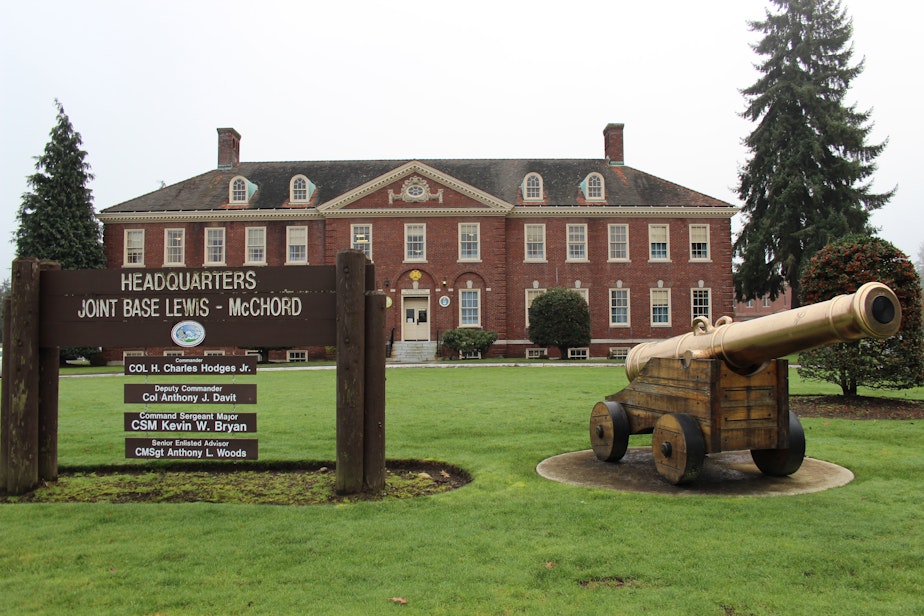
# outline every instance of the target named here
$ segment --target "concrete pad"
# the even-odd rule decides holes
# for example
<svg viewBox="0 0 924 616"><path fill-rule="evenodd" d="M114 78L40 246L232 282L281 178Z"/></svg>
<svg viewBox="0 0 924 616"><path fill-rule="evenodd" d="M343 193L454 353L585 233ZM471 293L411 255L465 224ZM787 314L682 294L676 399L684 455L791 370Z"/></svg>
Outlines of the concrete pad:
<svg viewBox="0 0 924 616"><path fill-rule="evenodd" d="M707 455L703 469L699 477L691 483L683 486L672 485L658 474L650 447L631 447L620 462L610 463L599 461L592 450L588 450L563 454L546 459L537 466L538 475L551 480L579 486L629 492L683 496L776 496L812 493L846 485L855 477L850 470L828 462L806 457L798 471L789 477L770 477L761 473L754 464L748 451L725 452Z"/></svg>

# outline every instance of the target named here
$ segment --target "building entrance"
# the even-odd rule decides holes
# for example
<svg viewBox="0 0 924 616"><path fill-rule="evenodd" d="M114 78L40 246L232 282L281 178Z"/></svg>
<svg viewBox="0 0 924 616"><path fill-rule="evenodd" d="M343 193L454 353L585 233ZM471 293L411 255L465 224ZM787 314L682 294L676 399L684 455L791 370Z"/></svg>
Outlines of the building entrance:
<svg viewBox="0 0 924 616"><path fill-rule="evenodd" d="M429 298L425 297L405 297L403 300L403 326L402 339L405 341L430 341L429 307Z"/></svg>

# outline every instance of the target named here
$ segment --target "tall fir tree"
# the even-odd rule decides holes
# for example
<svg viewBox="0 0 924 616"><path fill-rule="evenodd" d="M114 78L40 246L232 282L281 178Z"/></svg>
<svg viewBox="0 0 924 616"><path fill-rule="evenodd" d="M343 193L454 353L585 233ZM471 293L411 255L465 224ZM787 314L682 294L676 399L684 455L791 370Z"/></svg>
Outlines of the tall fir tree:
<svg viewBox="0 0 924 616"><path fill-rule="evenodd" d="M764 34L762 40L752 47L762 60L754 66L763 74L753 85L742 91L748 102L742 116L758 125L744 141L750 157L739 173L738 195L742 199L744 224L733 245L737 263L734 279L737 300L744 301L768 295L774 299L788 288L794 307L801 305L799 282L801 269L817 250L851 233L873 234L869 221L870 213L886 204L895 192L876 193L871 189L876 160L888 142L872 145L866 143L872 128L870 111L859 111L845 100L852 81L862 72L863 62L852 64L852 24L839 0L770 0L780 12L765 11L766 20L749 22L750 30Z"/></svg>
<svg viewBox="0 0 924 616"><path fill-rule="evenodd" d="M31 190L23 194L17 217L20 226L14 233L17 257L35 257L57 261L63 269L97 269L105 266L100 224L97 220L88 183L93 179L80 136L74 129L60 102L55 100L58 116L43 154L36 158L35 173L27 178Z"/></svg>

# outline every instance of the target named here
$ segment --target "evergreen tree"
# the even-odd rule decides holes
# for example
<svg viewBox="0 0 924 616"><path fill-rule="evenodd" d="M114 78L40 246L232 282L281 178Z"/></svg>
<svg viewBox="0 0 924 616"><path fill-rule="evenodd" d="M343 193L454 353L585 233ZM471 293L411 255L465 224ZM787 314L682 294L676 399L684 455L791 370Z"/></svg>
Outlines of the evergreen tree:
<svg viewBox="0 0 924 616"><path fill-rule="evenodd" d="M742 199L744 224L733 248L739 260L734 277L736 296L741 302L769 295L773 300L789 287L794 308L800 305L799 277L802 266L820 248L851 233L873 234L869 224L870 212L885 205L895 192L873 193L871 186L876 160L887 143L872 145L866 143L872 127L870 111L862 112L844 102L851 83L862 71L863 61L852 66L852 23L838 0L770 0L780 10L777 14L766 11L766 20L750 22L750 30L763 33L763 39L752 48L762 59L756 66L763 75L750 87L742 91L748 102L743 116L758 125L744 142L749 151L749 159L739 173L738 195Z"/></svg>
<svg viewBox="0 0 924 616"><path fill-rule="evenodd" d="M568 349L589 346L591 336L589 306L581 295L574 291L562 288L552 288L534 299L529 309L529 340L541 347L554 346L558 348L562 359L568 359Z"/></svg>
<svg viewBox="0 0 924 616"><path fill-rule="evenodd" d="M24 193L17 216L19 226L14 234L17 257L35 257L57 261L63 269L94 269L105 267L100 224L96 218L88 183L93 177L86 159L87 153L81 149L82 142L80 134L75 131L60 102L55 101L59 114L43 154L36 158L35 173L27 178L31 191Z"/></svg>
<svg viewBox="0 0 924 616"><path fill-rule="evenodd" d="M863 283L876 280L890 287L898 298L902 312L900 328L896 335L884 340L868 339L834 344L799 354L800 375L809 379L831 382L840 386L844 395L856 395L859 386L893 389L906 389L924 384L924 340L922 336L922 315L920 279L908 257L885 240L855 234L817 252L806 267L801 282L805 300L812 303L828 300L840 294L855 292Z"/></svg>

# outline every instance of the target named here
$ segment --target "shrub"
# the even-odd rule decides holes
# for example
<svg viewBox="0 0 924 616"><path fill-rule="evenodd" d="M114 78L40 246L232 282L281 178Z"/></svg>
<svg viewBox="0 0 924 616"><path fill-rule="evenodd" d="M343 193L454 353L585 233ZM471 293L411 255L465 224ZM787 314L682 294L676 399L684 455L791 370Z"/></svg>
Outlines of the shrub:
<svg viewBox="0 0 924 616"><path fill-rule="evenodd" d="M460 329L449 330L444 333L442 343L445 347L450 349L457 355L461 357L463 354L477 352L484 356L493 343L497 340L498 335L494 332L490 332L479 329L467 328L458 328Z"/></svg>

